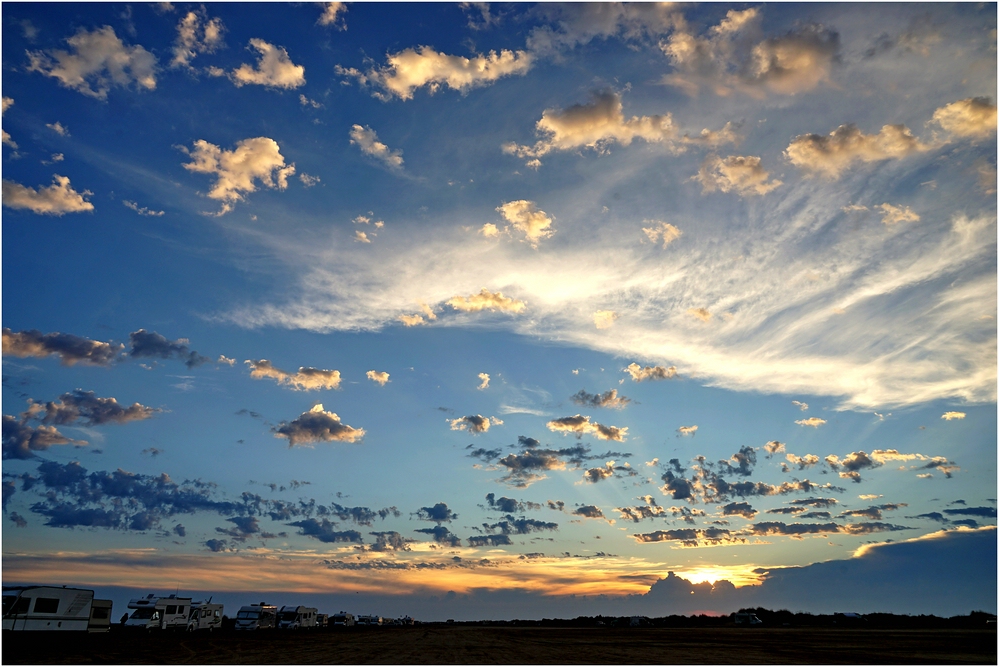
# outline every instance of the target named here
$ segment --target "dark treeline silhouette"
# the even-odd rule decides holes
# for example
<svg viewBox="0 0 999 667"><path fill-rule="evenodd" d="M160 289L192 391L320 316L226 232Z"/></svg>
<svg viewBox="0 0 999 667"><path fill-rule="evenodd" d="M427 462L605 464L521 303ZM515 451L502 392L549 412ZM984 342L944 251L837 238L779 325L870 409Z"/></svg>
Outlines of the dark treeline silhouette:
<svg viewBox="0 0 999 667"><path fill-rule="evenodd" d="M825 614L798 613L785 610L775 611L763 608L747 608L738 610L740 614L753 614L761 621L760 625L745 628L750 632L755 628L796 627L860 628L877 629L977 629L995 626L997 615L981 611L974 611L967 615L944 617L932 615L905 615L885 613L857 614L847 613ZM693 615L689 616L675 615L660 617L632 616L582 616L572 619L559 619L492 621L466 621L453 623L457 625L488 626L526 626L580 628L585 627L634 628L718 628L736 625L734 613L726 616Z"/></svg>

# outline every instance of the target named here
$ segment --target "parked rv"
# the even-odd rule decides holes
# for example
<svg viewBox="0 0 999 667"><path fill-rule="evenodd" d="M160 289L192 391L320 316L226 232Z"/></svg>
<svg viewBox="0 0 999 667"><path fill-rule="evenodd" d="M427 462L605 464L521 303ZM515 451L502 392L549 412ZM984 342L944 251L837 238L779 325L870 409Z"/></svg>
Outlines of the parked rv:
<svg viewBox="0 0 999 667"><path fill-rule="evenodd" d="M357 617L356 625L361 626L379 626L383 624L383 619L379 616L367 615Z"/></svg>
<svg viewBox="0 0 999 667"><path fill-rule="evenodd" d="M212 603L210 597L208 601L200 601L192 602L191 609L187 625L187 631L206 630L210 632L221 627L224 606L220 603Z"/></svg>
<svg viewBox="0 0 999 667"><path fill-rule="evenodd" d="M111 624L112 600L106 600L94 599L92 602L90 618L88 629L89 633L96 633L109 632Z"/></svg>
<svg viewBox="0 0 999 667"><path fill-rule="evenodd" d="M261 603L242 606L236 616L235 627L236 630L252 630L274 628L276 622L277 606Z"/></svg>
<svg viewBox="0 0 999 667"><path fill-rule="evenodd" d="M316 626L319 628L327 628L329 624L329 614L317 614L316 621Z"/></svg>
<svg viewBox="0 0 999 667"><path fill-rule="evenodd" d="M188 615L192 602L192 598L182 598L174 594L162 597L157 597L152 593L145 597L130 600L127 608L135 610L126 622L125 627L143 628L149 631L160 629L186 629L188 622Z"/></svg>
<svg viewBox="0 0 999 667"><path fill-rule="evenodd" d="M111 600L95 600L93 590L62 587L34 586L4 586L2 592L2 630L31 631L87 631L101 632L109 629L112 604Z"/></svg>
<svg viewBox="0 0 999 667"><path fill-rule="evenodd" d="M355 625L355 619L353 615L346 612L342 611L332 616L332 626L342 626L347 627Z"/></svg>
<svg viewBox="0 0 999 667"><path fill-rule="evenodd" d="M762 624L762 621L754 613L744 612L738 612L733 615L733 620L736 625L754 627Z"/></svg>
<svg viewBox="0 0 999 667"><path fill-rule="evenodd" d="M277 615L277 628L282 629L297 629L312 628L316 627L317 615L317 608L298 606L290 606L286 605L281 607Z"/></svg>

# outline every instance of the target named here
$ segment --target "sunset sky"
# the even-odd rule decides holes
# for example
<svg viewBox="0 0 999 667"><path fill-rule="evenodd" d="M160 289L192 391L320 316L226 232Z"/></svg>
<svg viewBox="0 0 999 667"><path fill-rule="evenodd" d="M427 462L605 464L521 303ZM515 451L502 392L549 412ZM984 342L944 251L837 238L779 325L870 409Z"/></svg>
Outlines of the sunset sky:
<svg viewBox="0 0 999 667"><path fill-rule="evenodd" d="M82 585L124 598L149 592L213 593L230 603L308 599L324 610L467 619L616 614L724 613L756 605L794 610L956 614L996 610L997 383L996 326L996 5L705 4L5 4L3 8L3 581Z"/></svg>

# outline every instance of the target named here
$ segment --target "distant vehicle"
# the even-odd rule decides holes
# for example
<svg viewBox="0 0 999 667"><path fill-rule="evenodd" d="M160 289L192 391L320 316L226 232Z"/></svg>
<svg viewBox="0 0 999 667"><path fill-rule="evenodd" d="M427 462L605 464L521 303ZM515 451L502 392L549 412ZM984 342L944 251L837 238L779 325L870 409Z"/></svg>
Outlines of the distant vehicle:
<svg viewBox="0 0 999 667"><path fill-rule="evenodd" d="M383 619L379 616L365 615L357 617L356 625L361 626L381 626L383 623Z"/></svg>
<svg viewBox="0 0 999 667"><path fill-rule="evenodd" d="M342 611L333 615L331 620L333 626L342 626L347 627L355 625L355 619L353 615L346 612Z"/></svg>
<svg viewBox="0 0 999 667"><path fill-rule="evenodd" d="M90 620L88 630L91 633L96 633L109 632L111 624L112 602L111 600L94 599L92 602Z"/></svg>
<svg viewBox="0 0 999 667"><path fill-rule="evenodd" d="M236 630L252 630L274 628L276 623L277 606L262 602L258 604L243 605L237 614L234 626Z"/></svg>
<svg viewBox="0 0 999 667"><path fill-rule="evenodd" d="M736 625L749 626L755 626L762 625L762 621L753 613L740 612L734 614L734 622Z"/></svg>
<svg viewBox="0 0 999 667"><path fill-rule="evenodd" d="M31 631L58 631L105 632L109 630L112 604L111 600L95 600L93 590L62 587L36 586L9 586L2 589L2 630Z"/></svg>
<svg viewBox="0 0 999 667"><path fill-rule="evenodd" d="M395 619L392 622L393 625L404 626L413 626L415 623L413 618L407 615L408 616L402 616Z"/></svg>
<svg viewBox="0 0 999 667"><path fill-rule="evenodd" d="M212 603L210 597L207 601L198 601L192 602L187 624L187 631L191 632L199 630L207 630L210 632L217 628L221 628L224 605L220 603Z"/></svg>
<svg viewBox="0 0 999 667"><path fill-rule="evenodd" d="M277 628L282 629L297 629L314 628L317 624L317 608L298 606L283 606L277 614Z"/></svg>
<svg viewBox="0 0 999 667"><path fill-rule="evenodd" d="M629 618L629 627L635 628L636 627L651 627L652 624L649 618L644 616L634 616Z"/></svg>
<svg viewBox="0 0 999 667"><path fill-rule="evenodd" d="M329 614L316 614L316 626L320 628L326 628L329 623Z"/></svg>
<svg viewBox="0 0 999 667"><path fill-rule="evenodd" d="M145 597L130 600L127 608L135 610L126 621L125 628L143 628L149 631L160 629L186 629L188 622L188 615L192 602L192 598L181 598L174 594L163 597L157 597L152 593Z"/></svg>

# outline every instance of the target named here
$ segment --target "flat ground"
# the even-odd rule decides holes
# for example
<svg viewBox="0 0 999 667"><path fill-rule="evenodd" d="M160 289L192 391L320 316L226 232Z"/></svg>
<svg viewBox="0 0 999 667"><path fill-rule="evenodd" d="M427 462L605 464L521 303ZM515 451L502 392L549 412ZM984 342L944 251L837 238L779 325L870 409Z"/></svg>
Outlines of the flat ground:
<svg viewBox="0 0 999 667"><path fill-rule="evenodd" d="M451 626L428 626L302 631L219 632L203 634L126 632L76 636L36 633L25 635L4 633L1 658L4 664L514 664L997 664L997 636L994 628L978 630L884 630L808 628L640 628L636 629Z"/></svg>

